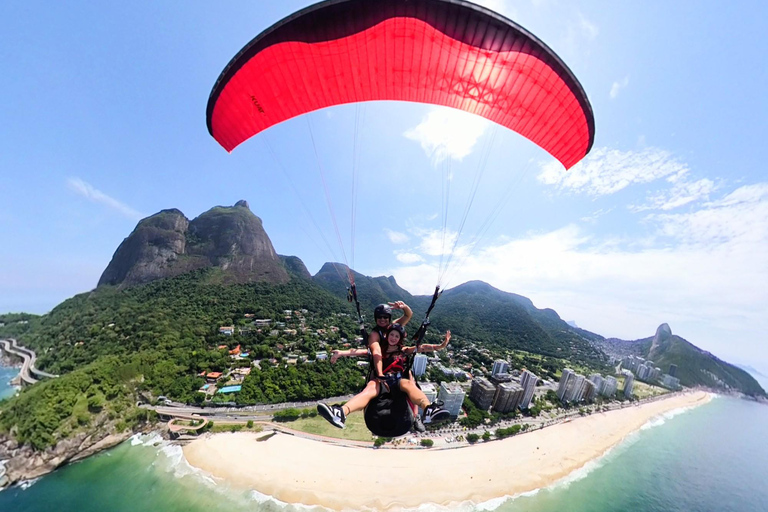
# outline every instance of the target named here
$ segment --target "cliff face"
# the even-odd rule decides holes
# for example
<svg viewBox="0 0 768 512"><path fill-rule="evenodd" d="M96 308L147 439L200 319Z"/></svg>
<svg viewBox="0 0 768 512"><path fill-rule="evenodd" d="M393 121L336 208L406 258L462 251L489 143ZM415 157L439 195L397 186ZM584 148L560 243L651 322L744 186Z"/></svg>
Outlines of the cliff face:
<svg viewBox="0 0 768 512"><path fill-rule="evenodd" d="M164 210L139 222L133 232L121 243L99 281L99 285L115 285L126 287L175 276L204 267L217 267L222 270L221 281L230 283L267 282L274 284L288 282L289 276L262 225L261 220L251 212L247 202L239 201L234 207L214 207L190 222L178 209Z"/></svg>

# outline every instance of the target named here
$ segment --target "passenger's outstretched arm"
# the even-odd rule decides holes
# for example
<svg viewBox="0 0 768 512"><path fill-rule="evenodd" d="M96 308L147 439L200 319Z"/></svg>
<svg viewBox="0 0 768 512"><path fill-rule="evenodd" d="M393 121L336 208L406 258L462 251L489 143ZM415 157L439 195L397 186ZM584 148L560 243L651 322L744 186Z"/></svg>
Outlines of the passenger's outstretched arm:
<svg viewBox="0 0 768 512"><path fill-rule="evenodd" d="M451 336L451 330L447 330L444 339L442 343L438 345L434 344L423 344L419 347L421 352L428 352L442 349L448 346ZM415 347L408 347L414 349L415 351Z"/></svg>
<svg viewBox="0 0 768 512"><path fill-rule="evenodd" d="M346 350L336 350L332 351L331 360L330 358L331 363L335 363L340 357L360 357L365 356L369 353L367 349L350 349Z"/></svg>

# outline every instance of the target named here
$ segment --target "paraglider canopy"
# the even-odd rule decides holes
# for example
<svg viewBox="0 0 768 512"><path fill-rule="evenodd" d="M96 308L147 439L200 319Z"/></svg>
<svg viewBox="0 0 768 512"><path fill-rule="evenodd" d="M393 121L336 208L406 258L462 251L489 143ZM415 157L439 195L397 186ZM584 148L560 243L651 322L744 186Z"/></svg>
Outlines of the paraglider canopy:
<svg viewBox="0 0 768 512"><path fill-rule="evenodd" d="M517 24L489 10L461 0L325 0L285 18L258 35L237 54L222 72L210 95L207 110L208 131L228 151L264 129L299 115L333 105L376 100L412 101L452 107L485 117L526 137L570 168L588 153L594 140L594 120L588 98L574 75L551 49Z"/></svg>

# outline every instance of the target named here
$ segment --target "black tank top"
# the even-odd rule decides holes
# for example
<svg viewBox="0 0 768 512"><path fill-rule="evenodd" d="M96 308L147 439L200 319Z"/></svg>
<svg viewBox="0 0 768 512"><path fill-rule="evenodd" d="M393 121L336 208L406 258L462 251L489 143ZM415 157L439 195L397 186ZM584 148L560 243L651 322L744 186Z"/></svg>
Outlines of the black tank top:
<svg viewBox="0 0 768 512"><path fill-rule="evenodd" d="M399 348L397 351L383 355L383 374L402 372L404 371L407 363L407 357Z"/></svg>

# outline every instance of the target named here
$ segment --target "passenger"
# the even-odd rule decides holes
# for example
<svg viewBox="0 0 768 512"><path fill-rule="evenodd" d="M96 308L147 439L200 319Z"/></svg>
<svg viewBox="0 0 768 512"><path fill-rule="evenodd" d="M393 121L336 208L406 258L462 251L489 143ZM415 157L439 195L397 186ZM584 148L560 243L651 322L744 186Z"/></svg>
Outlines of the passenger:
<svg viewBox="0 0 768 512"><path fill-rule="evenodd" d="M390 325L396 323L404 327L412 318L413 313L410 307L402 301L396 301L390 303L377 305L374 311L375 326L372 329L368 337L367 344L367 350L361 349L352 349L344 351L333 351L331 357L331 362L335 363L339 357L345 357L366 356L369 350L373 360L375 371L375 376L383 378L382 357L381 347L379 342L385 338L385 334ZM392 309L402 309L403 315L393 322L392 319Z"/></svg>
<svg viewBox="0 0 768 512"><path fill-rule="evenodd" d="M382 357L380 341L385 339L386 333L390 326L396 323L404 327L411 320L413 313L410 307L404 301L397 301L384 304L379 304L374 310L375 325L368 337L367 344L367 349L350 349L345 351L333 350L331 357L331 363L335 363L339 357L361 357L370 354L373 362L375 379L383 379ZM426 431L424 424L418 414L418 409L416 405L409 401L413 416L413 430L422 433ZM403 315L392 323L392 308L403 310ZM366 390L372 393L376 386L371 380L366 385ZM415 377L411 374L410 379L415 383Z"/></svg>
<svg viewBox="0 0 768 512"><path fill-rule="evenodd" d="M449 412L442 408L442 402L436 401L430 404L426 396L413 380L404 378L407 364L407 356L415 352L416 346L403 347L403 343L406 336L405 330L399 323L393 323L386 332L386 346L383 350L383 377L377 380L370 381L363 391L354 396L351 400L342 406L336 405L329 406L324 403L319 403L317 407L319 413L332 424L340 428L344 428L346 419L349 414L362 410L382 391L382 385L387 389L398 389L406 394L412 403L424 409L424 417L423 422L427 424L449 418ZM420 346L420 351L428 352L445 348L450 340L451 334L448 330L443 341L440 345L425 344Z"/></svg>

